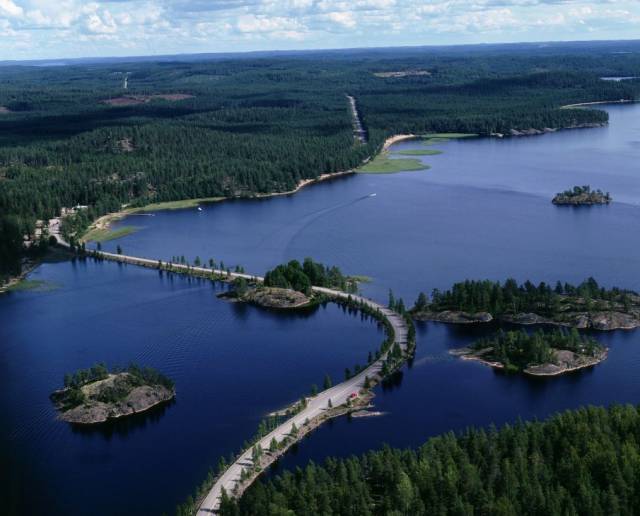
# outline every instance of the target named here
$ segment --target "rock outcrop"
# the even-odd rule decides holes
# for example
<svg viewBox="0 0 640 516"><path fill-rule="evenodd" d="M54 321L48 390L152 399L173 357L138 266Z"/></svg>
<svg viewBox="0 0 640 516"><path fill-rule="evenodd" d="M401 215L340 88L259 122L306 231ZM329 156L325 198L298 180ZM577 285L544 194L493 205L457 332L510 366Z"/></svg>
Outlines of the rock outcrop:
<svg viewBox="0 0 640 516"><path fill-rule="evenodd" d="M109 420L143 412L159 404L169 401L175 397L175 389L170 389L162 385L137 385L129 373L125 372L116 374L111 374L105 379L90 383L80 388L85 400L77 406L69 408L69 396L72 390L68 388L56 391L50 396L59 411L59 419L76 424L96 424L105 422Z"/></svg>

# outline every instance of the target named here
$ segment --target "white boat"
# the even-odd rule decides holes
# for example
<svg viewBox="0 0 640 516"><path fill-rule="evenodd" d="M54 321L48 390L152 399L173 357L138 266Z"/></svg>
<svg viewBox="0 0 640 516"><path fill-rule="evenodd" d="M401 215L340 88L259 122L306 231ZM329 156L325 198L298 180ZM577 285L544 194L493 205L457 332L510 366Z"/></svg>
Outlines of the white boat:
<svg viewBox="0 0 640 516"><path fill-rule="evenodd" d="M373 197L377 196L377 193L373 193L369 195L369 197Z"/></svg>
<svg viewBox="0 0 640 516"><path fill-rule="evenodd" d="M199 205L197 208L198 211L202 211L202 209Z"/></svg>

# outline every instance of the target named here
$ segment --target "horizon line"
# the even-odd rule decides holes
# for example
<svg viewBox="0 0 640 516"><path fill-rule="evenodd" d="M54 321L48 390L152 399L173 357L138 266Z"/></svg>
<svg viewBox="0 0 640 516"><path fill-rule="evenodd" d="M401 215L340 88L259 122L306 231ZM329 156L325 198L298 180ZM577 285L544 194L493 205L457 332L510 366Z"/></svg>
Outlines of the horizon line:
<svg viewBox="0 0 640 516"><path fill-rule="evenodd" d="M65 57L19 59L0 59L0 65L19 65L23 63L57 63L63 61L81 62L86 61L141 59L164 59L206 56L235 57L268 54L296 54L349 51L355 52L362 51L403 49L440 49L453 48L502 46L517 45L549 45L603 43L640 43L640 38L631 39L551 40L508 42L463 43L455 44L428 44L385 46L339 47L287 49L276 49L233 51L189 52L170 54L143 54L100 56Z"/></svg>

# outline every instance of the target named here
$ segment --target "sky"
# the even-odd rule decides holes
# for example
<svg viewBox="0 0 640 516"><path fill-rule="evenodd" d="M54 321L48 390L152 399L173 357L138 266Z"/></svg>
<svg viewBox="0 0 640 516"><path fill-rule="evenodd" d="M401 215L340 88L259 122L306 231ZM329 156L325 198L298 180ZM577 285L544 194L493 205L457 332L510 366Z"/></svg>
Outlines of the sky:
<svg viewBox="0 0 640 516"><path fill-rule="evenodd" d="M69 0L0 0L0 59L38 59L268 50L316 49L420 45L440 45L532 41L553 41L640 38L640 0L286 0L117 0L95 1Z"/></svg>

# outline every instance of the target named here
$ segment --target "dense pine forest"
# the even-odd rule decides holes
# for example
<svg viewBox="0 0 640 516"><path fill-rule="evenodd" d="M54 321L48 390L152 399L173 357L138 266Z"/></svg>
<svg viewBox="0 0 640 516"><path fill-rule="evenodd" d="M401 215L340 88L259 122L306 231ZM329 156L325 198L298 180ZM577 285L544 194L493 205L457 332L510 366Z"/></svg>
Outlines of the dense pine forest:
<svg viewBox="0 0 640 516"><path fill-rule="evenodd" d="M545 422L518 423L501 429L469 430L458 437L451 433L431 439L417 450L385 449L346 459L329 459L321 466L315 464L254 484L238 502L225 501L220 514L227 516L263 514L330 515L434 515L438 514L535 515L550 514L633 515L640 505L640 411L631 405L608 408L588 408L562 413Z"/></svg>
<svg viewBox="0 0 640 516"><path fill-rule="evenodd" d="M431 304L424 293L420 294L413 308L416 313L425 310L437 311L457 310L470 313L481 312L488 312L495 316L525 312L531 312L546 316L555 316L561 309L561 303L581 300L580 306L587 310L598 307L598 302L619 302L627 310L635 293L617 288L606 289L600 286L594 278L589 278L577 286L558 281L554 287L544 282L536 285L529 281L520 284L514 279L508 279L503 283L499 282L467 280L453 285L451 289L443 292L436 289L432 293Z"/></svg>
<svg viewBox="0 0 640 516"><path fill-rule="evenodd" d="M600 77L613 75L640 76L640 44L622 42L605 44L560 44L539 48L529 45L318 52L242 58L212 57L208 59L81 63L64 66L4 66L0 70L0 276L19 272L22 236L33 232L35 221L58 215L61 207L88 205L83 224L124 204L136 205L194 197L241 196L292 189L300 180L359 166L363 159L375 153L387 136L400 132L453 131L487 134L518 129L573 126L607 121L606 113L592 109L559 109L564 105L588 101L637 99L640 81L602 81ZM370 140L363 145L354 139L346 93L355 96ZM399 71L420 71L416 74L388 74ZM128 90L123 89L124 75L128 75Z"/></svg>
<svg viewBox="0 0 640 516"><path fill-rule="evenodd" d="M587 335L581 335L575 328L569 331L561 329L545 330L540 329L530 334L524 331L506 331L500 330L492 336L480 339L471 345L471 349L479 351L491 348L491 352L482 357L502 363L508 372L520 371L533 364L544 364L554 361L554 350L566 350L592 357L601 352L603 348L596 339Z"/></svg>
<svg viewBox="0 0 640 516"><path fill-rule="evenodd" d="M310 258L305 258L303 264L294 259L286 264L279 265L272 270L267 272L264 277L264 285L270 287L276 287L296 290L307 294L311 294L311 287L316 286L339 289L344 291L353 290L355 286L354 282L347 277L335 266L329 267L319 263L315 262Z"/></svg>

